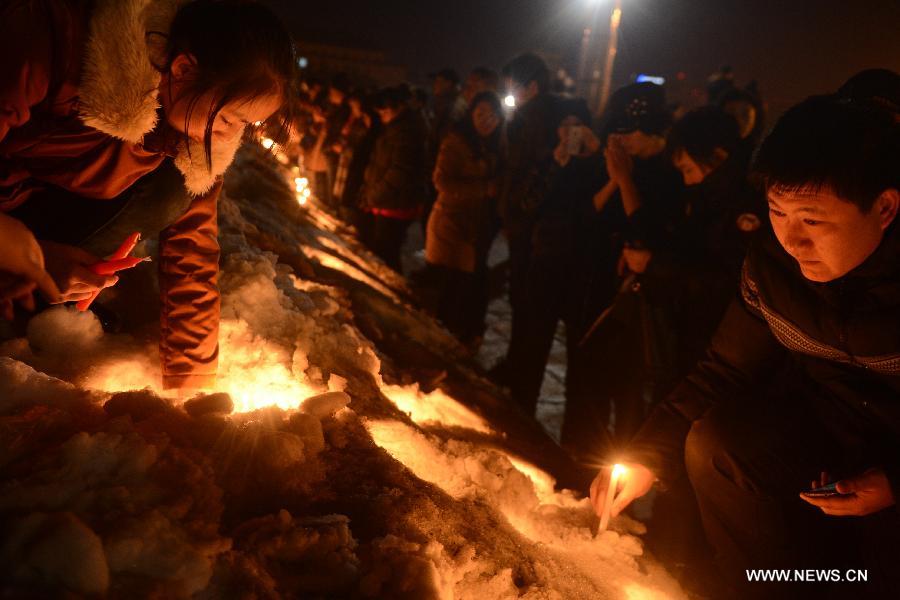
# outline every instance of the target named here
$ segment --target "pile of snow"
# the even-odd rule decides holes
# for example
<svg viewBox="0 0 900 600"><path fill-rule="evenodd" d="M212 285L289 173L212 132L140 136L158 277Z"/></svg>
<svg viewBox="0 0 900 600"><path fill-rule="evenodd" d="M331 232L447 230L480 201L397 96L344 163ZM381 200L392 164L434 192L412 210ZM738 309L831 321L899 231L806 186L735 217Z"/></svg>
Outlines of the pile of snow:
<svg viewBox="0 0 900 600"><path fill-rule="evenodd" d="M159 390L155 339L137 328L106 335L92 314L56 307L32 319L26 338L7 341L0 348L0 523L6 533L0 546L0 594L106 594L110 597L156 597L561 598L682 598L676 583L641 548L642 525L623 516L597 539L590 532L597 525L586 499L572 491L556 491L553 476L513 449L545 444L496 393L483 403L485 384L467 367L457 364L460 346L428 317L409 305L406 283L353 241L344 226L310 202L299 208L289 185L267 160L251 149L242 151L221 202L222 310L219 381L215 389L183 403ZM441 387L429 390L407 362L424 348L443 359L456 388L473 391L456 397Z"/></svg>

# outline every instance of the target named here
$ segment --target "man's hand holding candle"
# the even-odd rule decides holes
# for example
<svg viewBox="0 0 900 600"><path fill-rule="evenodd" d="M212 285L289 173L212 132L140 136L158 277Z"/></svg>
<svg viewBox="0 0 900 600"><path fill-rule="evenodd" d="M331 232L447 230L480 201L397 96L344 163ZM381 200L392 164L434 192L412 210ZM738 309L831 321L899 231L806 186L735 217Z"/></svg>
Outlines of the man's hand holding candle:
<svg viewBox="0 0 900 600"><path fill-rule="evenodd" d="M608 517L616 517L635 499L643 496L651 489L656 477L649 469L637 463L622 463L619 472L616 483L616 491L610 494L610 483L613 476L614 467L610 466L602 468L591 484L590 493L590 500L596 514L603 519L604 505L607 505L609 496Z"/></svg>

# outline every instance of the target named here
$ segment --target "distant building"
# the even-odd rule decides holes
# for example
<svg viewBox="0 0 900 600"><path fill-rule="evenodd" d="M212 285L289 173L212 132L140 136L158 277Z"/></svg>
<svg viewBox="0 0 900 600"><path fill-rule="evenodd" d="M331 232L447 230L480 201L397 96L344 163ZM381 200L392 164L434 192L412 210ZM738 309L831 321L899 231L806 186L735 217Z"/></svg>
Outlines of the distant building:
<svg viewBox="0 0 900 600"><path fill-rule="evenodd" d="M407 67L389 63L384 52L378 50L297 40L296 44L299 58L299 65L304 73L326 80L337 73L345 73L355 84L379 86L399 84L407 79Z"/></svg>

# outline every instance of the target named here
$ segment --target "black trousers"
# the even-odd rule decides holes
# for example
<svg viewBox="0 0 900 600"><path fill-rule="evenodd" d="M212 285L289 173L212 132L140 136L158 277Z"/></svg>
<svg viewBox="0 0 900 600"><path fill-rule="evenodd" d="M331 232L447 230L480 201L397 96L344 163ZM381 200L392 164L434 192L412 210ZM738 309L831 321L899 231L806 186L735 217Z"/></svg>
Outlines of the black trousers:
<svg viewBox="0 0 900 600"><path fill-rule="evenodd" d="M855 475L877 464L877 456L866 456L867 450L859 444L835 436L814 417L815 412L797 398L786 397L780 402L748 402L741 408L717 408L693 425L686 442L685 463L698 503L706 535L714 551L723 578L740 598L855 597L895 597L900 585L900 509L896 506L866 517L830 517L797 497L822 470L832 470L837 478ZM868 583L792 583L748 582L746 569L797 569L867 569Z"/></svg>
<svg viewBox="0 0 900 600"><path fill-rule="evenodd" d="M411 220L391 218L366 212L360 214L357 226L361 241L374 253L378 256L389 266L398 272L402 272L401 252Z"/></svg>
<svg viewBox="0 0 900 600"><path fill-rule="evenodd" d="M517 318L514 303L513 330L508 357L510 386L513 398L527 414L534 414L550 352L559 322L564 323L566 334L565 418L563 422L561 444L574 457L587 462L595 462L608 451L611 443L607 430L613 399L600 393L604 383L598 375L598 364L606 360L595 344L584 347L579 343L594 319L611 300L613 279L605 262L579 249L571 248L560 252L532 251L522 266L525 271L519 294L520 305ZM636 431L643 419L642 402L619 402L617 406L617 421L620 430Z"/></svg>
<svg viewBox="0 0 900 600"><path fill-rule="evenodd" d="M638 431L646 417L652 394L645 381L639 342L632 337L624 337L617 346L603 344L601 340L592 338L586 345L573 348L570 343L566 382L566 408L561 434L561 445L577 460L586 464L596 464L597 459L625 446Z"/></svg>
<svg viewBox="0 0 900 600"><path fill-rule="evenodd" d="M594 314L606 300L607 293L592 276L596 272L588 261L576 253L537 253L530 256L526 281L526 297L519 329L520 336L511 340L509 359L511 373L510 386L513 398L528 414L534 414L555 334L560 320L565 325L566 341L565 417L562 430L562 446L574 456L589 462L600 458L609 447L610 441L607 431L610 403L598 393L597 358L579 344ZM640 416L634 419L639 426Z"/></svg>
<svg viewBox="0 0 900 600"><path fill-rule="evenodd" d="M484 331L488 296L486 267L480 264L473 273L467 272L438 265L428 264L437 294L437 316L446 327L463 343L467 343L483 335Z"/></svg>
<svg viewBox="0 0 900 600"><path fill-rule="evenodd" d="M572 278L576 276L567 257L545 256L530 256L519 301L519 315L515 316L516 304L513 304L514 322L508 357L510 368L510 386L513 398L527 414L533 414L537 404L546 366L559 321L565 322L567 337L567 358L571 356L573 341L577 341L579 328L577 304L578 291L574 290Z"/></svg>
<svg viewBox="0 0 900 600"><path fill-rule="evenodd" d="M523 223L504 230L509 252L509 299L511 311L510 340L506 358L507 365L512 369L514 358L518 348L527 340L527 334L523 327L527 317L526 313L529 293L528 274L532 251L532 225ZM510 373L514 378L517 373Z"/></svg>

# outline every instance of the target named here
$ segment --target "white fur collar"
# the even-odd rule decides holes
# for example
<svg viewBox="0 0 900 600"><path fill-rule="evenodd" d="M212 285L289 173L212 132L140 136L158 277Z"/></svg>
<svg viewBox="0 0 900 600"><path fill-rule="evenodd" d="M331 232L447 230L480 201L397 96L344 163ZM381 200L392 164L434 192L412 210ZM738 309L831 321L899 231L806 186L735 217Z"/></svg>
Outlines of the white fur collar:
<svg viewBox="0 0 900 600"><path fill-rule="evenodd" d="M152 50L145 35L149 31L167 33L178 7L186 0L97 0L90 22L79 89L80 115L85 124L123 141L137 144L157 125L158 91L161 75L154 66ZM241 141L241 135L234 139L213 145L212 168L208 168L202 144L190 141L190 154L184 141L180 144L175 163L184 176L186 188L195 196L207 192L232 161Z"/></svg>

